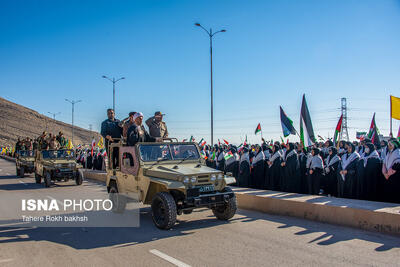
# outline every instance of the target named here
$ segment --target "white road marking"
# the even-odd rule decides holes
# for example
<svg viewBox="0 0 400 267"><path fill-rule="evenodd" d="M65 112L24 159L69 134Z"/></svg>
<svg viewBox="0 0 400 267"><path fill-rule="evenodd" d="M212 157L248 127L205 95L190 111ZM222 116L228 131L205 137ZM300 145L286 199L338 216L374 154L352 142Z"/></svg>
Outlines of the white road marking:
<svg viewBox="0 0 400 267"><path fill-rule="evenodd" d="M149 251L149 252L165 260L177 266L182 267L189 267L191 266L174 258L155 249L153 249Z"/></svg>
<svg viewBox="0 0 400 267"><path fill-rule="evenodd" d="M4 263L13 261L15 259L10 258L8 259L0 259L0 263Z"/></svg>
<svg viewBox="0 0 400 267"><path fill-rule="evenodd" d="M56 200L58 204L60 204L62 207L64 205L62 201L61 203L61 201L54 198L50 196L47 196L48 198L52 200Z"/></svg>
<svg viewBox="0 0 400 267"><path fill-rule="evenodd" d="M24 183L24 182L20 180L18 181L26 186L29 184Z"/></svg>

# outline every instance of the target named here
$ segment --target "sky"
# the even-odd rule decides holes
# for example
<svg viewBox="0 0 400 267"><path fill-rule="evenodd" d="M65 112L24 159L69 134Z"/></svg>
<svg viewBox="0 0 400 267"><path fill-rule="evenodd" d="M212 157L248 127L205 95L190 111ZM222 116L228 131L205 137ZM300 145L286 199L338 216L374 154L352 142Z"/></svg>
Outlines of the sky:
<svg viewBox="0 0 400 267"><path fill-rule="evenodd" d="M209 39L206 33L193 24L197 22L214 31L227 29L213 37L214 117L214 140L222 139L239 144L248 136L248 142L260 142L260 135L253 134L257 124L261 123L264 138L278 140L282 134L278 109L281 105L298 131L302 94L306 95L315 133L325 138L332 137L340 114L341 97L347 98L349 136L354 140L356 131L367 131L374 111L378 128L386 136L389 132L389 95L400 96L400 0L338 0L334 1L306 0L302 1L242 0L179 1L169 0L107 1L103 0L89 1L37 1L1 0L0 19L0 96L51 117L50 113L61 113L55 118L71 123L71 104L64 99L83 101L75 105L75 125L88 129L99 130L101 122L106 118L106 109L112 106L112 83L101 76L127 78L116 83L116 117L123 120L130 111L142 111L147 119L157 111L163 111L171 137L204 139L210 143L210 72ZM397 134L400 122L393 119L393 133ZM290 141L298 141L298 137L291 136Z"/></svg>

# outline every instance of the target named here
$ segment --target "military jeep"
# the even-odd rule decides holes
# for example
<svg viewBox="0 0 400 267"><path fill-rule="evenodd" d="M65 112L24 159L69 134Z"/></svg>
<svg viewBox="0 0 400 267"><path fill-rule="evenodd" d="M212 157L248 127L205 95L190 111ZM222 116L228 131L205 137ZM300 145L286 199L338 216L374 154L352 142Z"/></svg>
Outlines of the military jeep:
<svg viewBox="0 0 400 267"><path fill-rule="evenodd" d="M30 150L19 150L16 154L16 175L22 178L24 177L26 173L33 173L34 171L34 163L35 159L34 155L34 151Z"/></svg>
<svg viewBox="0 0 400 267"><path fill-rule="evenodd" d="M195 208L210 208L217 219L228 220L233 217L237 209L237 203L235 193L226 185L236 183L235 178L225 175L220 171L208 167L203 164L201 159L198 145L190 142L179 142L169 139L159 143L139 143L134 146L125 146L122 142L110 144L109 149L106 186L113 205L113 212L124 212L127 202L134 201L150 204L153 222L159 229L170 229L176 222L177 215L190 214Z"/></svg>
<svg viewBox="0 0 400 267"><path fill-rule="evenodd" d="M83 180L83 174L78 170L82 167L76 163L75 158L75 154L73 150L64 149L60 150L37 150L35 158L35 177L36 183L40 184L43 177L45 187L50 187L52 181L67 181L71 179L75 180L76 185L81 185Z"/></svg>

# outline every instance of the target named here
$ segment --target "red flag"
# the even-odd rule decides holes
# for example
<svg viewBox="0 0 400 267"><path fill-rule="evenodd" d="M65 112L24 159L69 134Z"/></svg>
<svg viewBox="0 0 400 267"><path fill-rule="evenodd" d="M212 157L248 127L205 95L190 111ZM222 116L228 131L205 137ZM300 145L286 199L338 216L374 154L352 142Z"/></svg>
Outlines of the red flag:
<svg viewBox="0 0 400 267"><path fill-rule="evenodd" d="M223 140L226 145L229 145L229 142L224 139Z"/></svg>
<svg viewBox="0 0 400 267"><path fill-rule="evenodd" d="M342 127L343 116L342 114L337 124L335 131L333 141L335 145L339 140L338 141L339 135L340 131L341 133Z"/></svg>
<svg viewBox="0 0 400 267"><path fill-rule="evenodd" d="M95 139L94 140L93 138L92 142L91 146L92 144L91 149L91 156L93 157L94 150L95 144L96 146Z"/></svg>

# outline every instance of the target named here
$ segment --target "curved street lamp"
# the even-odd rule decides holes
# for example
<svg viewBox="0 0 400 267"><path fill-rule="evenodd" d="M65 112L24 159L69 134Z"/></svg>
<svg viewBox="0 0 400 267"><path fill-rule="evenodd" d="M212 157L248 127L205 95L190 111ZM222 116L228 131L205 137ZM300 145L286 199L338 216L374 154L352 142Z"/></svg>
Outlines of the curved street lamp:
<svg viewBox="0 0 400 267"><path fill-rule="evenodd" d="M205 29L200 23L195 23L194 25L199 27L203 29L208 35L210 40L210 70L211 94L211 145L214 145L213 138L213 73L212 54L212 40L213 36L217 34L222 32L226 32L226 30L224 29L218 30L220 31L213 32L211 28L210 29L210 30Z"/></svg>
<svg viewBox="0 0 400 267"><path fill-rule="evenodd" d="M113 109L115 114L115 83L121 80L125 79L125 77L122 77L118 79L116 79L113 77L112 79L104 75L101 77L104 78L112 82L113 84Z"/></svg>

